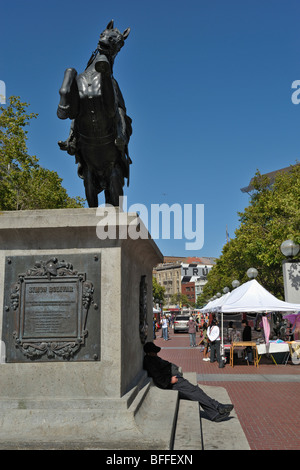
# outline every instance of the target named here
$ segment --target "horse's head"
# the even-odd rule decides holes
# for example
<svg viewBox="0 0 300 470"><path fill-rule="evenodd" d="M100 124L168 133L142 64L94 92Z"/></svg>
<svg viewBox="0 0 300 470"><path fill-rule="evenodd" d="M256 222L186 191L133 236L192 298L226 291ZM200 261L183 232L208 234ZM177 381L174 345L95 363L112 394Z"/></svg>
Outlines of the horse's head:
<svg viewBox="0 0 300 470"><path fill-rule="evenodd" d="M104 31L100 35L98 45L98 49L101 54L105 55L113 62L116 56L122 47L123 47L124 43L130 32L130 28L128 28L122 33L116 28L114 28L114 24L113 20L111 20Z"/></svg>

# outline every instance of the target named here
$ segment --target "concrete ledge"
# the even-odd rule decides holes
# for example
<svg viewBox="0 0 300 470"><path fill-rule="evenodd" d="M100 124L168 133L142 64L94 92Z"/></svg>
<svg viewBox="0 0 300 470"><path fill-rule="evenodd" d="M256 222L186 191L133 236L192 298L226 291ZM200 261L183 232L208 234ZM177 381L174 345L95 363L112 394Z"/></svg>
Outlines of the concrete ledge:
<svg viewBox="0 0 300 470"><path fill-rule="evenodd" d="M204 411L200 411L198 402L194 402L185 400L180 400L173 450L251 450L235 411L233 410L227 420L219 423L215 423L208 419ZM232 403L225 388L217 386L205 386L198 384L204 392L221 403ZM196 373L185 373L184 377L192 383L197 385L197 377Z"/></svg>
<svg viewBox="0 0 300 470"><path fill-rule="evenodd" d="M179 408L176 429L173 450L203 450L201 432L200 411L198 402L180 399L179 404ZM197 384L196 373L185 373L184 377L192 383L196 385Z"/></svg>
<svg viewBox="0 0 300 470"><path fill-rule="evenodd" d="M135 417L135 421L143 436L143 449L167 450L172 449L177 418L179 399L177 391L159 389L151 383L148 393L146 394L142 404L139 409Z"/></svg>
<svg viewBox="0 0 300 470"><path fill-rule="evenodd" d="M219 423L212 422L205 417L205 412L201 410L201 422L203 441L203 450L251 450L236 413L233 409L228 419ZM223 404L228 403L232 403L225 388L216 386L204 386L198 385L210 396Z"/></svg>

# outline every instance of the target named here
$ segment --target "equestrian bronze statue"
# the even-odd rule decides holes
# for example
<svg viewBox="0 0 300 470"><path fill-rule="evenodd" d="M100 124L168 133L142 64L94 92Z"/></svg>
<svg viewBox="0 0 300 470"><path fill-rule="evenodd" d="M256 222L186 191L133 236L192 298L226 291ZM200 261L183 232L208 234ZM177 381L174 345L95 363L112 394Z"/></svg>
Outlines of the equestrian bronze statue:
<svg viewBox="0 0 300 470"><path fill-rule="evenodd" d="M68 68L65 72L63 82L59 91L60 97L57 114L60 119L72 119L70 134L66 141L58 141L60 148L75 156L75 160L78 165L78 176L83 179L86 197L89 207L98 207L98 194L104 191L105 195L105 203L114 206L119 206L119 199L123 194L124 179L127 178L127 187L129 183L129 172L131 161L128 151L128 144L132 132L131 119L127 114L124 100L117 82L113 76L113 66L115 58L127 39L131 28L127 28L123 33L114 28L113 19L101 34L99 40L98 45L88 62L85 71L78 76L75 68Z"/></svg>

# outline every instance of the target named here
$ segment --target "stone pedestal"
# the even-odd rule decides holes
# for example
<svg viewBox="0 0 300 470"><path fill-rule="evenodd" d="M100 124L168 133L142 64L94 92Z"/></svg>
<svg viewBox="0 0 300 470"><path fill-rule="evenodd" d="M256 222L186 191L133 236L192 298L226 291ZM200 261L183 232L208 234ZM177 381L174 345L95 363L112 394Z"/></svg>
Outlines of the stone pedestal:
<svg viewBox="0 0 300 470"><path fill-rule="evenodd" d="M74 271L78 255L85 260L91 257L97 264L100 275L96 277L94 269L90 272L87 263L86 276L93 284L94 290L93 304L89 307L88 315L99 321L98 353L85 362L83 353L79 360L71 356L66 359L54 356L20 360L0 364L0 448L38 448L42 447L59 448L73 447L84 448L126 448L125 443L131 440L133 446L138 446L143 432L136 420L147 389L145 373L142 368L144 338L141 333L141 314L147 316L142 327L148 324L148 340L152 340L153 325L152 268L163 259L154 241L145 237L146 230L137 215L104 209L45 210L37 211L5 212L0 214L0 304L3 308L0 318L0 333L8 356L8 349L15 348L14 338L7 335L7 321L19 311L11 301L11 286L7 285L8 271L16 261L21 260L24 266L31 269L33 260L45 262L50 259L72 263ZM90 327L81 352L87 346L91 336L95 342L95 334ZM128 236L129 227L132 234L142 231L144 238ZM49 277L50 286L56 277L47 272L44 277ZM105 225L111 236L105 239L103 233ZM117 235L113 237L114 229Z"/></svg>

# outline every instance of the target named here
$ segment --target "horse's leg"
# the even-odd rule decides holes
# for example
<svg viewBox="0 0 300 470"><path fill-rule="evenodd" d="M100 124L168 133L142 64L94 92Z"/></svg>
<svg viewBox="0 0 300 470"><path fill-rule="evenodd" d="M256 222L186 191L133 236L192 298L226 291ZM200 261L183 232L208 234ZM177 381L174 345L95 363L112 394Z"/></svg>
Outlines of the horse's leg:
<svg viewBox="0 0 300 470"><path fill-rule="evenodd" d="M120 202L119 199L123 194L124 179L123 174L121 168L117 165L115 165L111 172L110 177L109 186L109 190L106 195L110 199L105 201L108 203L114 206L114 207L118 207Z"/></svg>
<svg viewBox="0 0 300 470"><path fill-rule="evenodd" d="M117 136L115 140L115 144L121 152L124 152L124 148L128 143L128 139L126 133L126 129L125 112L122 108L118 107L117 112Z"/></svg>
<svg viewBox="0 0 300 470"><path fill-rule="evenodd" d="M101 75L101 94L103 98L103 103L108 117L111 118L115 117L117 109L114 88L113 86L111 66L106 56L101 54L95 64L95 68Z"/></svg>
<svg viewBox="0 0 300 470"><path fill-rule="evenodd" d="M77 72L74 68L68 68L65 72L63 82L61 87L59 91L60 96L60 100L57 111L57 116L61 119L68 119L66 118L74 119L76 116L78 111L79 101L78 89L76 80Z"/></svg>
<svg viewBox="0 0 300 470"><path fill-rule="evenodd" d="M87 200L89 207L98 207L98 192L94 184L93 180L93 176L90 170L88 168L84 176L84 180L85 192Z"/></svg>

